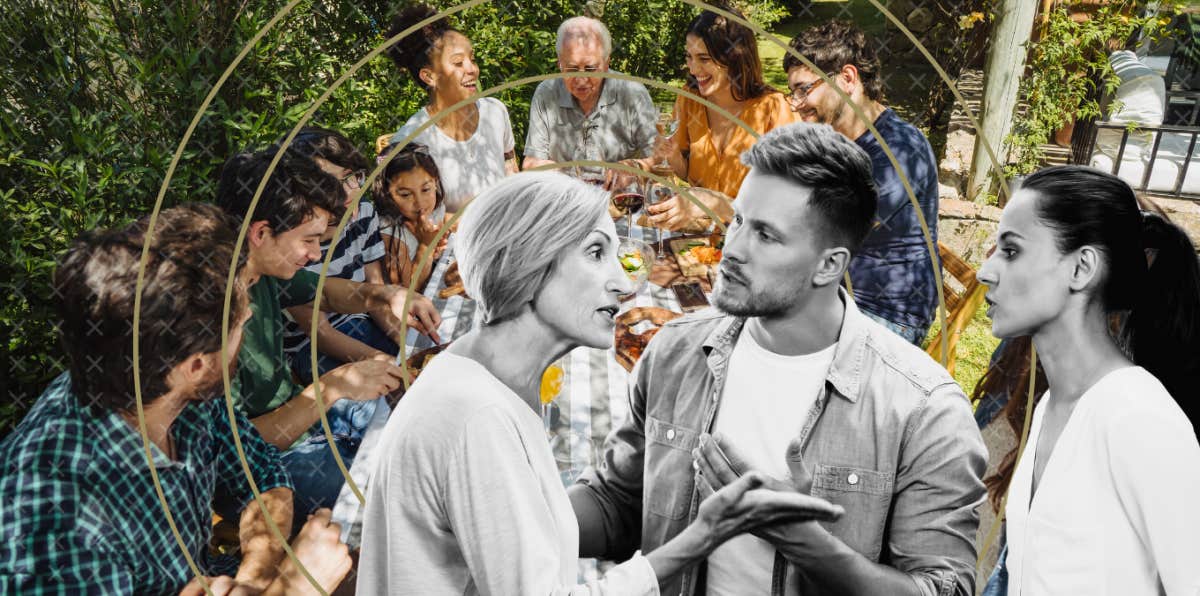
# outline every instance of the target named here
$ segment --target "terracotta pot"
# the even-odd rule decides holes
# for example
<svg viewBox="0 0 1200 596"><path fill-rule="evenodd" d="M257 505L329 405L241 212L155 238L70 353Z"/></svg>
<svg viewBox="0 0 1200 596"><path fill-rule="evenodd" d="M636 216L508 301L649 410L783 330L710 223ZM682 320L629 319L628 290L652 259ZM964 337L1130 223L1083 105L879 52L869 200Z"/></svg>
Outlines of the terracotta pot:
<svg viewBox="0 0 1200 596"><path fill-rule="evenodd" d="M1053 141L1057 146L1069 148L1072 144L1072 138L1074 126L1074 120L1072 119L1055 133L1053 137Z"/></svg>

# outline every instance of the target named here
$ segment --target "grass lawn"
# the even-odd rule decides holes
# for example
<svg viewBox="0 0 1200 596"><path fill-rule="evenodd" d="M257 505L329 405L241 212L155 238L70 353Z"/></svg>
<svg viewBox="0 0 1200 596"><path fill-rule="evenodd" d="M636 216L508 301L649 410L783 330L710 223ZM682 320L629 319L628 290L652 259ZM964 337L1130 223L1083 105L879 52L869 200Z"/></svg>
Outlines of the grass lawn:
<svg viewBox="0 0 1200 596"><path fill-rule="evenodd" d="M953 376L966 393L970 395L976 384L987 368L992 354L1000 341L991 334L991 321L986 315L987 304L983 303L976 312L969 324L964 330L956 347L958 357ZM926 341L926 347L931 339L941 327L936 319Z"/></svg>

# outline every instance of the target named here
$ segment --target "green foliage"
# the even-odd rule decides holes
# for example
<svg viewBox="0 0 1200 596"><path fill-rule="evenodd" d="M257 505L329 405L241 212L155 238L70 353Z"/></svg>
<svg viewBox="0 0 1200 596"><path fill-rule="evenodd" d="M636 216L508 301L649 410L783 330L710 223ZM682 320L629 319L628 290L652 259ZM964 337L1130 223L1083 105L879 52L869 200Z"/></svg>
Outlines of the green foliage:
<svg viewBox="0 0 1200 596"><path fill-rule="evenodd" d="M284 0L213 0L203 3L133 0L127 2L12 0L0 14L0 32L11 44L0 60L0 219L7 234L0 242L0 320L2 377L9 396L0 407L0 435L21 417L51 378L65 368L55 334L50 281L56 260L75 237L87 229L124 223L151 210L177 147L202 102L245 45L287 4ZM185 147L164 199L165 207L186 200L212 201L220 165L236 151L270 144L286 133L341 74L382 42L398 3L381 0L330 1L304 0L254 45L214 98ZM679 0L543 0L497 0L456 15L454 22L473 40L486 86L554 70L554 34L563 18L587 12L604 18L614 33L614 67L628 73L660 80L676 79L683 60L683 29L697 11ZM312 123L339 129L370 152L378 135L396 130L428 98L382 54L368 62L317 111ZM499 94L511 113L519 151L523 143L532 85ZM760 22L768 24L782 13L779 0L747 0ZM445 9L456 4L449 1L434 4Z"/></svg>
<svg viewBox="0 0 1200 596"><path fill-rule="evenodd" d="M1128 1L1107 3L1087 20L1073 19L1064 6L1050 12L1044 35L1037 42L1031 43L1026 75L1021 84L1020 101L1028 106L1019 126L1009 138L1016 154L1016 162L1007 168L1010 175L1027 174L1041 167L1044 156L1041 146L1049 140L1055 131L1074 120L1100 117L1098 85L1107 93L1114 91L1120 82L1108 61L1110 39L1121 43L1141 28L1143 35L1153 36L1171 20L1163 15L1179 10L1178 2L1160 2L1160 11L1155 15L1140 17L1145 7L1145 1Z"/></svg>
<svg viewBox="0 0 1200 596"><path fill-rule="evenodd" d="M1001 341L991 333L991 321L986 314L988 305L984 302L974 313L970 322L963 330L955 349L957 356L953 378L969 396L989 367L991 356ZM940 321L936 317L921 348L926 349L940 330Z"/></svg>

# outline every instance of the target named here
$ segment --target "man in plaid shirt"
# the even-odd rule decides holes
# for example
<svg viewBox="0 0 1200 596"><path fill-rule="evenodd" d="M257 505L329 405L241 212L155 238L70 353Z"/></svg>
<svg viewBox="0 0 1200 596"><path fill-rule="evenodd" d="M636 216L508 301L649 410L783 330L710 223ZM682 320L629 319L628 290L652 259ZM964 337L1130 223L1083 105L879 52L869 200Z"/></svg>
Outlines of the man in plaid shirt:
<svg viewBox="0 0 1200 596"><path fill-rule="evenodd" d="M141 395L151 468L141 433L133 377L133 299L148 217L121 229L91 232L76 241L60 263L54 281L69 370L53 381L21 424L0 445L0 585L0 594L61 594L204 593L190 563L204 576L213 575L208 550L214 489L241 497L240 533L242 560L235 577L205 577L205 583L216 593L293 593L314 591L269 531L263 510L284 533L292 526L292 485L275 448L267 444L243 415L234 415L246 464L263 498L264 508L254 503L220 392L223 370L234 371L242 326L249 314L245 284L239 276L233 302L227 356L221 357L220 325L226 279L236 237L229 219L213 206L193 204L162 211L151 238L139 325ZM335 587L351 566L346 547L338 542L339 529L323 510L306 524L293 544L294 553L325 591Z"/></svg>

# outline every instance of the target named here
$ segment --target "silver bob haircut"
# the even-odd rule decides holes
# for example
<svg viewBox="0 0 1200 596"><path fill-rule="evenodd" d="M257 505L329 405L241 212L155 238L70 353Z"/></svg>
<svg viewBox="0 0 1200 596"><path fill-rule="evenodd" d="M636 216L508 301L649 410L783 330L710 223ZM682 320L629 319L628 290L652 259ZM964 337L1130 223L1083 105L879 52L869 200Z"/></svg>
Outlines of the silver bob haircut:
<svg viewBox="0 0 1200 596"><path fill-rule="evenodd" d="M469 203L460 221L455 243L461 276L467 293L476 299L482 310L484 325L499 322L517 315L538 296L564 252L583 242L602 215L607 215L608 192L557 172L527 172L509 176L486 190Z"/></svg>
<svg viewBox="0 0 1200 596"><path fill-rule="evenodd" d="M556 55L561 56L563 49L568 42L596 40L602 45L604 59L610 57L612 47L611 34L605 25L599 20L583 16L577 16L568 19L561 24L557 31L556 46Z"/></svg>

